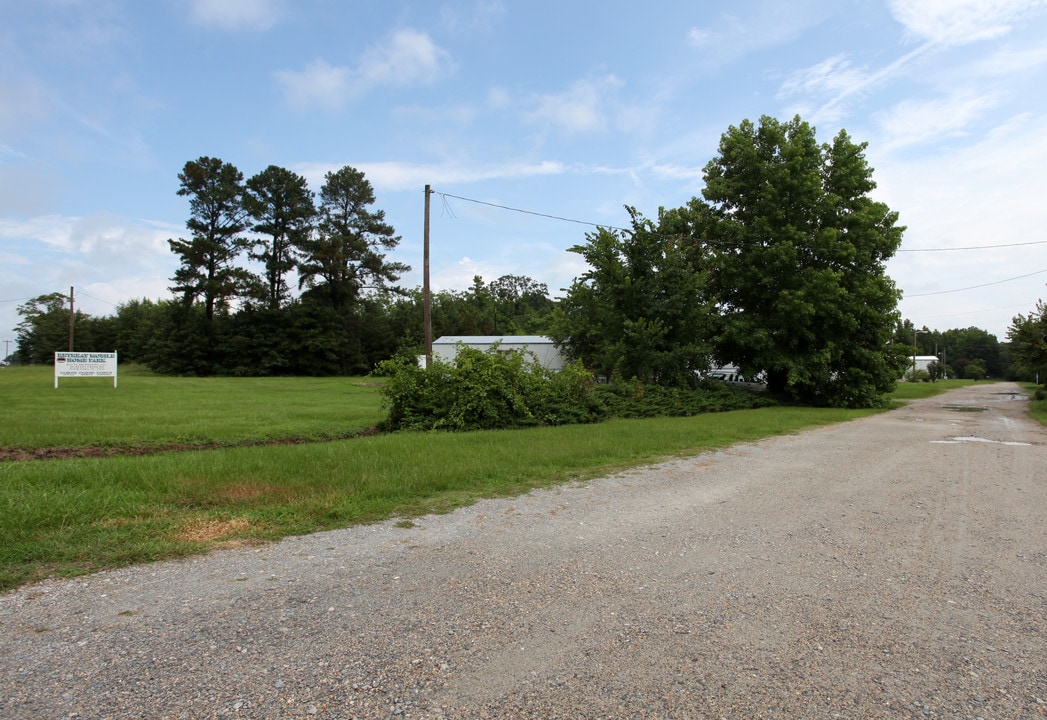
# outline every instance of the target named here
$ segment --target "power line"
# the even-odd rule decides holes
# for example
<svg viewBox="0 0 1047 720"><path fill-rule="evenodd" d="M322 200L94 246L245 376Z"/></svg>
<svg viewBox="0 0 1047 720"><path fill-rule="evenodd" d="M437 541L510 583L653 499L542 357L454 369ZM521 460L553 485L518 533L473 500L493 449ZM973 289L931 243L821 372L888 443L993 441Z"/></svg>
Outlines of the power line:
<svg viewBox="0 0 1047 720"><path fill-rule="evenodd" d="M1035 241L994 245L972 246L965 247L945 248L922 248L900 249L896 252L935 252L958 251L976 250L993 249L1034 245L1047 244L1047 240Z"/></svg>
<svg viewBox="0 0 1047 720"><path fill-rule="evenodd" d="M117 307L118 305L106 300L101 299L88 294L81 289L80 296L87 297L112 307Z"/></svg>
<svg viewBox="0 0 1047 720"><path fill-rule="evenodd" d="M603 223L581 220L519 208L433 190L433 194L440 195L443 199L445 208L449 210L453 217L453 211L446 202L447 198L451 198L513 212L565 222L625 232L633 232L633 230ZM959 247L925 248L900 248L895 252L940 252L959 251L982 250L1047 244L1047 240L1016 243Z"/></svg>
<svg viewBox="0 0 1047 720"><path fill-rule="evenodd" d="M1022 304L990 308L985 308L957 313L943 314L923 317L926 320L930 320L954 317L973 315L990 312L995 312L1003 310L1010 310L1020 308L1027 308L1028 304Z"/></svg>
<svg viewBox="0 0 1047 720"><path fill-rule="evenodd" d="M956 289L926 293L906 295L905 298L923 297L953 293L982 288L1026 278L1045 273L1047 273L1047 269L1043 269L1038 271L1015 277L988 283Z"/></svg>
<svg viewBox="0 0 1047 720"><path fill-rule="evenodd" d="M626 232L633 232L628 229L607 224L574 219L565 217L517 208L486 201L454 195L434 190L431 193L439 195L445 199L451 198L504 210L565 222Z"/></svg>

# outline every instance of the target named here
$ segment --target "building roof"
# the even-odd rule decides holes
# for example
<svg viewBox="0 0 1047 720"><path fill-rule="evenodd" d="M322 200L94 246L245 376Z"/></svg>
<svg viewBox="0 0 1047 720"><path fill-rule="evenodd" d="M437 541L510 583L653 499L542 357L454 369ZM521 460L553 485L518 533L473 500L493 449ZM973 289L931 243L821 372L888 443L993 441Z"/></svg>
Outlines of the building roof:
<svg viewBox="0 0 1047 720"><path fill-rule="evenodd" d="M531 345L554 344L553 340L545 336L522 335L494 336L480 335L482 336L443 336L433 341L434 345L441 344L455 345L460 342L469 345L481 345L488 346L498 343L510 345L518 345L522 344Z"/></svg>

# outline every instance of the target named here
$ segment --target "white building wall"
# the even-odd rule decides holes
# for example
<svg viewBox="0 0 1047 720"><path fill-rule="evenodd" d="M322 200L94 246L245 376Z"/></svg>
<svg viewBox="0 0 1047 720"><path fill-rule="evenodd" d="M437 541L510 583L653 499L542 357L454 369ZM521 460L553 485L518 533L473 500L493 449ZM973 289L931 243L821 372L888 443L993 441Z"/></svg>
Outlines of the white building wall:
<svg viewBox="0 0 1047 720"><path fill-rule="evenodd" d="M443 336L433 341L433 356L444 362L452 363L457 355L459 343L488 353L497 342L499 352L516 351L527 351L534 355L541 366L551 370L559 370L564 367L565 361L555 344L550 338L543 336Z"/></svg>

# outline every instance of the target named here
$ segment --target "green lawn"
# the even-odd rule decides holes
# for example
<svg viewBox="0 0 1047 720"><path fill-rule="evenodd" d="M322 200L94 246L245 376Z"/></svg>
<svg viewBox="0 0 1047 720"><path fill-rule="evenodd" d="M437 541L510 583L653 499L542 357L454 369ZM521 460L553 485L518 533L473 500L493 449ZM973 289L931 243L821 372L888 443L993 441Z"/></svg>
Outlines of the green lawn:
<svg viewBox="0 0 1047 720"><path fill-rule="evenodd" d="M241 443L276 438L317 439L348 436L375 425L383 416L375 381L359 378L176 378L159 376L142 369L121 367L115 390L111 378L62 378L56 390L51 367L12 367L0 369L0 448L15 448L150 445L180 443Z"/></svg>
<svg viewBox="0 0 1047 720"><path fill-rule="evenodd" d="M894 400L901 401L926 398L954 389L974 384L974 380L960 379L939 381L934 383L924 382L899 382L892 396Z"/></svg>
<svg viewBox="0 0 1047 720"><path fill-rule="evenodd" d="M618 469L868 415L871 411L776 407L683 418L619 420L592 425L469 433L399 433L313 443L243 446L246 441L287 438L339 439L373 426L382 417L380 397L373 380L338 378L170 378L122 368L118 389L105 380L64 379L56 391L49 368L8 368L0 371L0 448L155 445L215 442L229 447L145 455L0 463L0 590L50 576L71 576L101 569L201 553L223 544L258 542L393 517L408 519L428 513L448 511L483 497L508 495L573 479L589 479ZM908 387L902 396L947 389L942 383Z"/></svg>

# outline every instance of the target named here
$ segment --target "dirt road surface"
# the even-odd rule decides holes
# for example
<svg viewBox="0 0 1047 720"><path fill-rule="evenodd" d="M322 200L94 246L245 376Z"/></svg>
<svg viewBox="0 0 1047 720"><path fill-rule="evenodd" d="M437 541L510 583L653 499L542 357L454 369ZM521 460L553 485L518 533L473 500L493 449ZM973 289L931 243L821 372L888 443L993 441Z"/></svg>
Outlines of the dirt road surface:
<svg viewBox="0 0 1047 720"><path fill-rule="evenodd" d="M507 500L487 501L449 515L421 518L412 529L389 523L292 539L263 547L34 585L0 598L0 717L5 718L819 718L1038 718L1047 712L1047 431L1025 418L1026 404L1014 384L981 384L864 419Z"/></svg>

